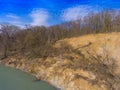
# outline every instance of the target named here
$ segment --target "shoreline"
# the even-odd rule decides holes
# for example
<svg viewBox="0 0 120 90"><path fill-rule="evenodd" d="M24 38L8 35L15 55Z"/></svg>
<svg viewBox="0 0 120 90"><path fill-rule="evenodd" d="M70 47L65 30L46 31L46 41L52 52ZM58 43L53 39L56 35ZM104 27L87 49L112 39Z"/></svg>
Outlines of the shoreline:
<svg viewBox="0 0 120 90"><path fill-rule="evenodd" d="M21 70L20 71L30 75L36 78L35 79L34 81L37 82L41 82L40 81L44 82L48 84L57 90L61 90L61 89L50 83L48 81L41 78L38 78L37 75L29 73L29 72L23 69L14 67L10 65L5 65L5 62L4 64L1 60L0 62L0 66L8 67L9 68L13 68L17 70ZM36 80L37 80L38 81L36 81Z"/></svg>
<svg viewBox="0 0 120 90"><path fill-rule="evenodd" d="M98 87L97 85L93 85L91 84L86 80L83 79L85 78L76 78L75 74L88 78L89 80L93 80L95 76L94 75L92 72L81 70L82 69L75 70L68 68L62 68L62 63L59 62L61 61L56 61L53 65L48 67L45 65L41 65L44 64L39 62L39 66L38 63L36 63L32 62L32 65L31 62L31 61L25 58L18 59L15 57L10 57L12 58L8 58L4 60L3 59L2 65L9 67L10 67L20 70L33 76L37 79L45 82L54 87L55 87L56 90L78 90L82 89L84 90L84 89L89 90L89 88L93 90L107 90L103 88L105 87ZM48 60L48 61L52 61L49 59L47 59L44 63ZM84 86L88 85L87 88ZM34 66L33 63L36 64Z"/></svg>

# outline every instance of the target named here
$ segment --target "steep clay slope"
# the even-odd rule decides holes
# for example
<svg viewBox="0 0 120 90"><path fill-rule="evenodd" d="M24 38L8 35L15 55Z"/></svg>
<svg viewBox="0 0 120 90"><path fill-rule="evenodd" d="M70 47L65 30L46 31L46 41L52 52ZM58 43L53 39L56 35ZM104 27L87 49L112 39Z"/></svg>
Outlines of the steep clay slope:
<svg viewBox="0 0 120 90"><path fill-rule="evenodd" d="M97 75L93 67L94 66L96 67L98 65L96 65L91 66L93 64L97 64L92 61L97 55L101 57L104 61L106 57L107 56L116 62L117 62L117 68L114 70L117 76L120 72L120 33L110 33L106 34L101 34L89 35L78 37L61 40L56 42L57 43L53 46L56 50L55 52L54 50L54 55L50 56L45 59L41 58L31 59L23 57L21 55L7 58L3 63L9 66L15 67L24 71L32 74L36 76L36 77L46 81L55 86L63 90L105 90L109 89L105 83L107 79L104 78L104 76L100 76L102 78L98 79L99 75ZM88 58L91 58L90 60L91 61L86 61L90 59ZM117 88L118 90L120 89L118 86ZM89 69L89 66L90 64L90 68L92 69ZM91 56L93 57L92 59Z"/></svg>
<svg viewBox="0 0 120 90"><path fill-rule="evenodd" d="M87 55L86 51L88 51L92 54L94 55L95 54L101 55L103 56L107 54L111 57L117 60L118 61L118 65L120 65L120 33L109 33L105 34L95 34L89 35L78 37L67 39L59 41L56 43L55 47L61 47L61 43L62 43L66 42L67 44L72 46L74 49L78 49L85 55Z"/></svg>

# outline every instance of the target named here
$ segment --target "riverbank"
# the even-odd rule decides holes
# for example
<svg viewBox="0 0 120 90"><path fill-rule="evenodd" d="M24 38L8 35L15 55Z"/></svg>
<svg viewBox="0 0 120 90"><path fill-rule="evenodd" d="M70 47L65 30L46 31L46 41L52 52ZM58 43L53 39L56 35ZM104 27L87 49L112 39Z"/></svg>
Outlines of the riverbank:
<svg viewBox="0 0 120 90"><path fill-rule="evenodd" d="M78 70L74 71L71 69L64 68L57 70L57 69L61 67L61 65L59 66L56 64L55 63L52 67L38 66L37 64L35 65L28 64L30 65L26 64L30 62L28 61L29 62L25 62L28 60L23 61L25 60L15 60L12 58L10 59L9 57L9 61L8 59L7 63L3 63L7 66L13 67L17 69L19 69L23 71L31 74L37 78L41 80L45 81L54 86L61 89L62 90L80 90L79 86L80 82L81 84L83 83L82 87L83 86L87 84L87 87L91 88L91 89L96 90L97 88L98 87L94 85L94 86L90 84L85 81L84 79L78 80L76 80L76 86L73 81L72 83L72 79L74 80L76 74L79 72L80 75L85 75L86 77L90 77L88 78L92 80L93 78L94 80L94 75L91 74L93 73L85 71L81 70L82 71ZM14 64L12 63L16 63L16 65ZM58 63L60 63L59 61ZM92 88L94 87L94 89Z"/></svg>
<svg viewBox="0 0 120 90"><path fill-rule="evenodd" d="M1 72L0 77L0 90L57 90L57 89L46 82L42 81L36 81L35 82L36 78L30 74L24 72L20 70L18 70L14 68L7 67L3 65L0 65L0 74Z"/></svg>
<svg viewBox="0 0 120 90"><path fill-rule="evenodd" d="M35 76L35 77L39 79L47 82L56 87L61 89L62 90L109 90L110 86L109 88L106 84L112 84L107 81L106 78L110 80L111 82L112 78L108 76L112 74L111 73L107 73L103 70L109 70L102 66L103 65L109 66L113 64L115 62L117 62L117 69L113 70L115 74L115 75L119 75L120 60L119 53L120 47L120 42L119 37L120 39L120 33L107 33L109 34L104 34L88 35L80 37L73 38L61 40L55 43L54 48L58 48L58 51L54 52L57 53L53 56L49 56L46 58L30 58L22 56L20 54L13 56L11 56L1 62L4 64L4 65L16 68L31 74ZM96 60L102 61L100 60L106 60L102 63L96 62ZM112 60L109 62L105 61L107 60ZM112 87L117 87L116 85ZM109 75L106 77L104 76ZM105 57L108 56L110 57Z"/></svg>

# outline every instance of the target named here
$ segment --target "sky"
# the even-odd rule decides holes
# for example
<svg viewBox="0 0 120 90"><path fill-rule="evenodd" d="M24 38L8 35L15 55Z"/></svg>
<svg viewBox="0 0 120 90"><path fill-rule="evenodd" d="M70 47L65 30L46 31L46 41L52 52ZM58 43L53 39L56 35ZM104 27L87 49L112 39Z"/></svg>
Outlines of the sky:
<svg viewBox="0 0 120 90"><path fill-rule="evenodd" d="M91 12L97 12L104 9L120 9L120 0L0 0L0 8L1 6L0 13L0 23L9 23L20 26L23 26L27 24L32 25L42 25L49 26L61 23L66 21L75 20L79 17L81 18L85 16Z"/></svg>

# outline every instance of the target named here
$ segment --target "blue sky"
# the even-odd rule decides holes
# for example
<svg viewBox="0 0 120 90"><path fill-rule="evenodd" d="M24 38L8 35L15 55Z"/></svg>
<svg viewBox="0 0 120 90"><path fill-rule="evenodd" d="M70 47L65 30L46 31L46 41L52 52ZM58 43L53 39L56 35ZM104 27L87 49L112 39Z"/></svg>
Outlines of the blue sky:
<svg viewBox="0 0 120 90"><path fill-rule="evenodd" d="M60 23L66 21L74 20L79 17L82 17L86 15L90 12L94 12L99 11L105 9L120 9L120 0L0 0L0 8L1 6L0 15L0 22L3 23L7 22L13 24L17 25L22 26L26 24L37 25L44 25L48 26Z"/></svg>

